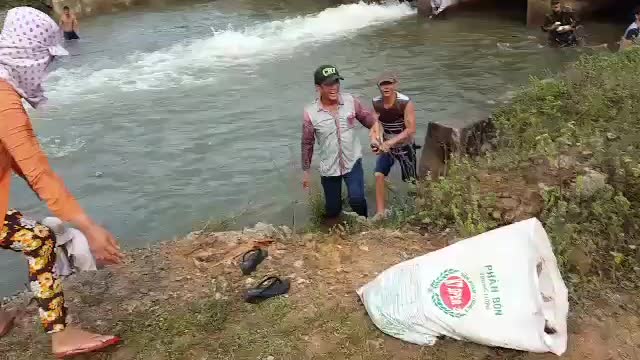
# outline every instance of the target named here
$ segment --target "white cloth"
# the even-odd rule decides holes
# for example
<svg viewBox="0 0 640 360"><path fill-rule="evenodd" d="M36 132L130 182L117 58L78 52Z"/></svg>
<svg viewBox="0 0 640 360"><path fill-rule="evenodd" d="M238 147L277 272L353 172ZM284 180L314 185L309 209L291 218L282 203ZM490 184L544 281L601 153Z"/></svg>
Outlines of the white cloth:
<svg viewBox="0 0 640 360"><path fill-rule="evenodd" d="M63 38L61 29L49 16L38 10L28 7L17 7L8 11L0 37L0 78L6 81L34 108L46 101L43 89L41 85L49 71L49 67L55 56L63 56L69 54L61 45Z"/></svg>
<svg viewBox="0 0 640 360"><path fill-rule="evenodd" d="M59 276L68 276L78 271L86 271L97 270L96 262L91 252L88 241L82 232L73 228L66 227L60 219L53 217L48 217L42 220L42 224L50 228L56 236L56 274Z"/></svg>

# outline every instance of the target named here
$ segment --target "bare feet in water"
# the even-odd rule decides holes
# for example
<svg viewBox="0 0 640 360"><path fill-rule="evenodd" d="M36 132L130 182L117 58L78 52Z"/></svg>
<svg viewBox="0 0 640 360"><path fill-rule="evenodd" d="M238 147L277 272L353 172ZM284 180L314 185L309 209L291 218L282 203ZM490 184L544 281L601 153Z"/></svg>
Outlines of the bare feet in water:
<svg viewBox="0 0 640 360"><path fill-rule="evenodd" d="M121 340L118 337L107 335L94 334L77 328L68 327L63 331L52 334L52 350L56 357L61 358L90 352L100 350L116 344Z"/></svg>

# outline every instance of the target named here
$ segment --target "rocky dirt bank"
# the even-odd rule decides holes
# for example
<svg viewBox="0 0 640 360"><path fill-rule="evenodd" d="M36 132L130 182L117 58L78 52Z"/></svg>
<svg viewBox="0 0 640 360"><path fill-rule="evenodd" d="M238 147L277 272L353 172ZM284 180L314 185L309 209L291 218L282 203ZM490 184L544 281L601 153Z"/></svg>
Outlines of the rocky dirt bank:
<svg viewBox="0 0 640 360"><path fill-rule="evenodd" d="M65 281L73 322L92 330L124 336L124 343L110 352L94 355L85 359L270 359L428 359L432 360L501 359L544 360L558 357L545 354L532 354L487 347L445 339L432 347L421 347L402 342L382 334L370 321L354 291L391 265L442 247L455 240L447 234L423 234L417 229L406 227L401 230L375 229L349 234L339 228L328 234L293 234L287 229L260 224L254 229L206 234L197 233L150 248L130 251L125 264L96 272L83 273ZM640 360L640 319L637 296L603 291L600 295L575 299L569 323L571 335L567 359L617 359ZM47 337L38 330L36 308L28 306L13 332L0 340L0 360L50 359ZM250 305L242 302L242 293L269 274L291 279L292 287L289 296L270 300L260 305ZM241 276L236 255L240 254L254 242L272 242L268 248L269 256L252 276ZM28 300L25 294L5 304L5 308L24 307Z"/></svg>

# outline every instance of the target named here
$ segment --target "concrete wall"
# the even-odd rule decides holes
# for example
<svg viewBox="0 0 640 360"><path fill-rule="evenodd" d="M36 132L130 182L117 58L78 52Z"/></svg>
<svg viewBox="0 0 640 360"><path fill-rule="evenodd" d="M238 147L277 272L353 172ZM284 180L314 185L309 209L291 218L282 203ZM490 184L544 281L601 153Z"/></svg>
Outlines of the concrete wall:
<svg viewBox="0 0 640 360"><path fill-rule="evenodd" d="M527 7L527 25L531 27L535 26L539 26L543 25L545 16L550 10L550 0L528 0Z"/></svg>
<svg viewBox="0 0 640 360"><path fill-rule="evenodd" d="M628 7L628 1L618 0L562 0L563 6L570 8L580 16L586 16L610 8L614 8L618 7L623 8ZM526 21L528 26L537 27L543 24L545 15L550 12L550 0L527 0L527 8ZM418 13L424 16L431 14L430 0L417 0ZM488 0L458 0L458 6L469 4L486 2ZM499 6L500 2L515 1L513 0L501 0L499 1L491 1L491 3L496 3L496 6ZM638 0L638 4L640 4L640 0Z"/></svg>

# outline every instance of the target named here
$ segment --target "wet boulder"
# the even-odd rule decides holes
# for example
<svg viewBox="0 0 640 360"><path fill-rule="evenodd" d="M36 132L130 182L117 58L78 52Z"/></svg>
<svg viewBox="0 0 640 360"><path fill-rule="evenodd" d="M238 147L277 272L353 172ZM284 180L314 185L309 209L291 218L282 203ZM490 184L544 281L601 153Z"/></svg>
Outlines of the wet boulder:
<svg viewBox="0 0 640 360"><path fill-rule="evenodd" d="M453 153L474 156L478 156L494 147L495 133L495 128L491 117L484 117L479 120L471 121L431 122L429 124L423 147L419 165L419 177L426 177L430 172L433 178L446 175L446 163Z"/></svg>

